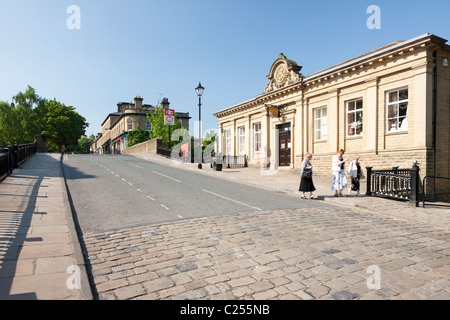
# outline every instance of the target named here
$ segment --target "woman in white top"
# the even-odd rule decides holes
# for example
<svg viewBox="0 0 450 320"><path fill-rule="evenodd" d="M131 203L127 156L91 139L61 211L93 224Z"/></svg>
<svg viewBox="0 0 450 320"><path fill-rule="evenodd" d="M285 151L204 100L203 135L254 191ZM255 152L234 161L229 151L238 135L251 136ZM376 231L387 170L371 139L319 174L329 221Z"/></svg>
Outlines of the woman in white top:
<svg viewBox="0 0 450 320"><path fill-rule="evenodd" d="M333 155L332 164L333 180L331 189L335 191L334 197L342 196L343 198L342 190L347 187L347 180L345 170L345 164L349 159L343 159L344 150L340 149L334 157Z"/></svg>
<svg viewBox="0 0 450 320"><path fill-rule="evenodd" d="M360 156L356 155L354 159L349 165L348 171L349 175L351 178L351 187L347 189L349 194L350 194L352 190L357 192L356 196L360 196L360 179L365 179L365 177L362 169L359 162Z"/></svg>

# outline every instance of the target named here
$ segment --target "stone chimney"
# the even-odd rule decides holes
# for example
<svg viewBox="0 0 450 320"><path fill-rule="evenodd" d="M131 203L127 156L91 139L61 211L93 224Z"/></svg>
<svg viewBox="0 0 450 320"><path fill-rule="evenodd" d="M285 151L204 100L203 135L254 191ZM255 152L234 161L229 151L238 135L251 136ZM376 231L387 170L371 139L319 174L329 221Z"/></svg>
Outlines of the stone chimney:
<svg viewBox="0 0 450 320"><path fill-rule="evenodd" d="M139 97L141 96L136 96L134 100L135 102L135 109L140 110L143 108L143 98Z"/></svg>

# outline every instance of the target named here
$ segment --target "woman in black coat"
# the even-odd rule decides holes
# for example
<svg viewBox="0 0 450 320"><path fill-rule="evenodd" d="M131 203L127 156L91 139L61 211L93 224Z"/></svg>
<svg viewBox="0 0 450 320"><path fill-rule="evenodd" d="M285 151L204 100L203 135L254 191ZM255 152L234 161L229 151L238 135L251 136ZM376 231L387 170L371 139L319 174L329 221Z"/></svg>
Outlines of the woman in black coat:
<svg viewBox="0 0 450 320"><path fill-rule="evenodd" d="M311 165L312 154L308 152L305 157L305 159L302 163L301 178L299 190L299 191L303 192L302 193L301 199L306 199L305 192L310 192L310 199L317 199L317 197L313 195L313 193L316 189L313 183L312 176L312 163Z"/></svg>

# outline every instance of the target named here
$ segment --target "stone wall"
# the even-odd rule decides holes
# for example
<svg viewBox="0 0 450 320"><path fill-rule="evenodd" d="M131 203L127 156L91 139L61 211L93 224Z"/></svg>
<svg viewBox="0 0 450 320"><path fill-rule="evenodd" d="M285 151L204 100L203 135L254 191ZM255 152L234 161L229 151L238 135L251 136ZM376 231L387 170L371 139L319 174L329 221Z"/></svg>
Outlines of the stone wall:
<svg viewBox="0 0 450 320"><path fill-rule="evenodd" d="M157 154L157 148L162 146L162 138L155 138L155 139L144 142L125 149L125 150L122 151L122 154Z"/></svg>
<svg viewBox="0 0 450 320"><path fill-rule="evenodd" d="M436 176L450 178L450 67L445 65L444 64L444 59L450 60L450 52L441 50L437 55L437 95L436 116L437 120L436 135ZM450 180L442 179L436 179L434 182L436 186L436 194L447 196L447 201L450 201Z"/></svg>

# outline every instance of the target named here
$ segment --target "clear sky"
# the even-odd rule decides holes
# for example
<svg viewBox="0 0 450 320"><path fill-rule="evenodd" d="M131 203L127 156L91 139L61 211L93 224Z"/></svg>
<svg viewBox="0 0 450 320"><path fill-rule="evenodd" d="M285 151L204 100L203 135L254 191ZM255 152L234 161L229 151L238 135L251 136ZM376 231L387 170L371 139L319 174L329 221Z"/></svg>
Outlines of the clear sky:
<svg viewBox="0 0 450 320"><path fill-rule="evenodd" d="M194 90L200 81L206 89L202 99L203 131L217 128L217 121L213 113L249 99L263 92L268 81L266 77L272 64L281 52L303 67L302 74L307 75L397 40L407 40L426 33L431 33L450 40L450 0L409 1L359 0L308 1L294 0L72 0L0 0L0 100L11 102L14 95L31 85L40 96L73 106L90 123L86 134L101 132L101 124L109 113L117 111L117 102L131 102L137 94L142 96L145 103L154 105L164 97L168 98L173 109L180 112L189 112L191 116L191 135L198 116L198 98ZM366 23L370 16L366 9L371 5L377 5L381 11L381 29L369 29ZM70 5L76 5L80 10L79 29L68 29L67 20L75 22L73 12L66 11Z"/></svg>

